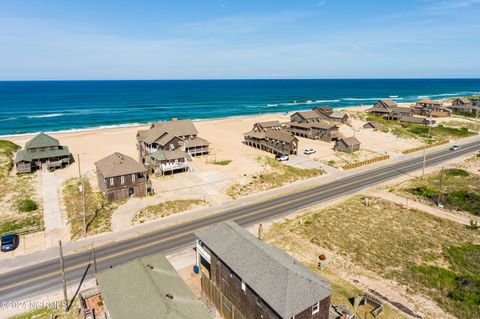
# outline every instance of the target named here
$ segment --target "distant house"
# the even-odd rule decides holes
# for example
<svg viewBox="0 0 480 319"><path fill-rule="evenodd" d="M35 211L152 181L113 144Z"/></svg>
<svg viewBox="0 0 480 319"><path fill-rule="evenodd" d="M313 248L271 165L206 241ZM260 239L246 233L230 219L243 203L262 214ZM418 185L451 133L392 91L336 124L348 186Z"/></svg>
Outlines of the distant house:
<svg viewBox="0 0 480 319"><path fill-rule="evenodd" d="M318 139L324 141L329 142L338 138L339 134L339 127L334 124L324 121L314 122L304 123L292 122L286 123L287 129L288 131L297 136L313 139Z"/></svg>
<svg viewBox="0 0 480 319"><path fill-rule="evenodd" d="M156 122L152 124L149 130L142 130L137 132L137 148L139 152L139 161L149 169L159 176L168 173L173 173L190 170L190 166L191 156L205 155L209 153L209 142L198 136L198 132L191 120L179 120L173 119L172 121L162 122Z"/></svg>
<svg viewBox="0 0 480 319"><path fill-rule="evenodd" d="M447 108L451 109L454 113L471 113L476 112L479 108L480 107L474 105L472 101L466 98L458 98L454 100L453 99L452 105Z"/></svg>
<svg viewBox="0 0 480 319"><path fill-rule="evenodd" d="M407 107L393 107L389 108L377 107L372 107L374 108L367 109L366 113L367 112L373 115L381 117L390 120L397 120L401 118L402 116L411 115L413 114L413 110L411 108Z"/></svg>
<svg viewBox="0 0 480 319"><path fill-rule="evenodd" d="M363 125L364 130L365 129L372 129L376 130L380 129L383 125L383 124L377 121L370 121Z"/></svg>
<svg viewBox="0 0 480 319"><path fill-rule="evenodd" d="M85 319L101 318L106 319L132 319L136 318L149 319L211 319L206 307L192 292L167 259L161 253L132 260L104 271L96 275L98 286L79 292L80 318Z"/></svg>
<svg viewBox="0 0 480 319"><path fill-rule="evenodd" d="M132 196L139 197L144 197L147 193L147 187L149 183L148 179L147 170L144 166L137 162L133 158L117 152L100 160L95 163L99 188L109 202L127 199Z"/></svg>
<svg viewBox="0 0 480 319"><path fill-rule="evenodd" d="M334 148L339 151L346 152L354 152L360 150L361 143L358 139L352 136L353 137L344 137L337 140Z"/></svg>
<svg viewBox="0 0 480 319"><path fill-rule="evenodd" d="M418 107L431 109L435 109L439 108L443 106L443 104L441 101L437 101L425 99L416 102L416 106Z"/></svg>
<svg viewBox="0 0 480 319"><path fill-rule="evenodd" d="M403 116L400 120L401 123L407 123L423 125L427 125L431 124L431 125L435 124L435 121L427 119L428 118L423 117L407 116Z"/></svg>
<svg viewBox="0 0 480 319"><path fill-rule="evenodd" d="M344 124L348 122L349 118L350 117L346 114L347 113L334 111L333 108L326 106L321 106L311 109L316 113L317 113L320 118L321 119Z"/></svg>
<svg viewBox="0 0 480 319"><path fill-rule="evenodd" d="M254 126L253 131L258 132L266 132L266 130L271 129L275 130L279 130L283 129L283 128L282 124L278 121L267 121L265 122L258 122L254 124Z"/></svg>
<svg viewBox="0 0 480 319"><path fill-rule="evenodd" d="M452 115L452 110L451 110L447 108L440 108L438 109L433 109L427 112L425 112L425 115L431 117L451 117Z"/></svg>
<svg viewBox="0 0 480 319"><path fill-rule="evenodd" d="M232 221L217 224L210 228L196 233L197 240L196 251L196 265L200 268L202 279L202 293L207 298L220 310L228 309L228 318L249 318L290 319L294 318L311 319L329 319L330 302L332 293L328 281L279 249L268 245Z"/></svg>
<svg viewBox="0 0 480 319"><path fill-rule="evenodd" d="M298 111L291 115L291 122L303 123L307 123L318 122L322 120L323 116L322 116L318 113L314 111Z"/></svg>
<svg viewBox="0 0 480 319"><path fill-rule="evenodd" d="M244 134L244 144L253 147L272 153L276 155L286 155L297 154L298 148L298 139L289 132L283 129L279 130L273 129L268 129L264 131L255 131L253 130Z"/></svg>
<svg viewBox="0 0 480 319"><path fill-rule="evenodd" d="M390 99L384 99L377 101L373 106L373 108L382 108L386 109L398 107L398 104L394 101Z"/></svg>
<svg viewBox="0 0 480 319"><path fill-rule="evenodd" d="M24 149L17 152L15 160L16 169L18 173L28 173L45 168L49 170L52 169L62 168L72 162L72 156L68 149L68 147L60 145L58 140L44 133L40 133L26 143Z"/></svg>

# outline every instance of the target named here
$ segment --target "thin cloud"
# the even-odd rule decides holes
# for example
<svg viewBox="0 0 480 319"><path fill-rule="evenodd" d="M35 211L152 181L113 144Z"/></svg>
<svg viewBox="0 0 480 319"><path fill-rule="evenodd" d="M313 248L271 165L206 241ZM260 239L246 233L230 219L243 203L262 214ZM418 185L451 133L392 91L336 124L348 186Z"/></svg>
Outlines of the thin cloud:
<svg viewBox="0 0 480 319"><path fill-rule="evenodd" d="M317 2L317 3L312 6L314 7L321 7L325 5L326 3L327 5L327 1L321 1Z"/></svg>

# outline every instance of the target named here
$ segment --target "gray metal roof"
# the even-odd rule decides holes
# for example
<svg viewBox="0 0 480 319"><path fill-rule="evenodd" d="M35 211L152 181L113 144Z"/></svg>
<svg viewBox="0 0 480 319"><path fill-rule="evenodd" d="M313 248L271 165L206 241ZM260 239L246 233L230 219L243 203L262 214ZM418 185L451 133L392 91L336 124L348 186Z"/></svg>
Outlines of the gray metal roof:
<svg viewBox="0 0 480 319"><path fill-rule="evenodd" d="M198 232L196 236L217 256L229 267L282 318L289 319L331 295L332 293L329 287L329 282L312 271L281 250L266 244L232 221L228 221Z"/></svg>
<svg viewBox="0 0 480 319"><path fill-rule="evenodd" d="M130 319L134 318L151 319L211 319L204 305L193 294L166 258L160 254L156 254L131 261L100 273L96 276L101 289L101 294L107 309L112 319ZM169 293L174 299L166 298Z"/></svg>

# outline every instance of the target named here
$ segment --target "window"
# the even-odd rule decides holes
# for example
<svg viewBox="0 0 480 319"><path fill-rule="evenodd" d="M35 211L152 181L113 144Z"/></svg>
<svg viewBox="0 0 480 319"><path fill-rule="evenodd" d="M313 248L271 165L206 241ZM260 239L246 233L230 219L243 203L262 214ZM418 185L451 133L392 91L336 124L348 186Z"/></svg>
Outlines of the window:
<svg viewBox="0 0 480 319"><path fill-rule="evenodd" d="M246 285L244 281L242 279L241 286L242 289L245 293L246 291Z"/></svg>
<svg viewBox="0 0 480 319"><path fill-rule="evenodd" d="M114 179L112 176L110 179L110 186L113 186L114 184Z"/></svg>
<svg viewBox="0 0 480 319"><path fill-rule="evenodd" d="M135 182L136 178L136 174L132 174L132 182Z"/></svg>
<svg viewBox="0 0 480 319"><path fill-rule="evenodd" d="M312 315L318 313L319 311L319 303L317 302L316 304L312 306Z"/></svg>
<svg viewBox="0 0 480 319"><path fill-rule="evenodd" d="M125 176L121 176L121 183L122 185L125 184Z"/></svg>

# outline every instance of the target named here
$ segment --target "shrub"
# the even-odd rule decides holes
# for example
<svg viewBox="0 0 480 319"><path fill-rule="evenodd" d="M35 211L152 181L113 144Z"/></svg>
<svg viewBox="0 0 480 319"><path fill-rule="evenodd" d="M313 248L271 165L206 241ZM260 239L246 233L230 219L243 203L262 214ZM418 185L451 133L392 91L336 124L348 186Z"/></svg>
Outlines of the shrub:
<svg viewBox="0 0 480 319"><path fill-rule="evenodd" d="M450 176L462 176L464 177L469 176L469 173L466 171L462 169L461 169L451 168L453 169L449 169L445 170L445 175Z"/></svg>
<svg viewBox="0 0 480 319"><path fill-rule="evenodd" d="M30 212L36 210L38 207L36 203L33 200L29 199L23 199L25 200L20 200L18 203L18 210L21 212Z"/></svg>
<svg viewBox="0 0 480 319"><path fill-rule="evenodd" d="M231 163L233 161L231 160L223 160L219 161L216 161L212 164L218 165L225 166Z"/></svg>

